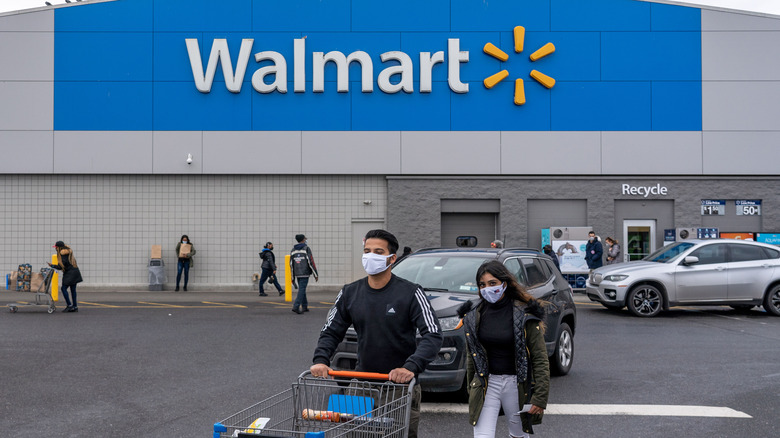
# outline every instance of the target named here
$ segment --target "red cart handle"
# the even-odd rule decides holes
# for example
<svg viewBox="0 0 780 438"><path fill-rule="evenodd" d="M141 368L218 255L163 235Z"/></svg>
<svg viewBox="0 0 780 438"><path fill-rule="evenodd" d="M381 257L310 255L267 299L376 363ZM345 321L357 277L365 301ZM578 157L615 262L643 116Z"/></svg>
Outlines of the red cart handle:
<svg viewBox="0 0 780 438"><path fill-rule="evenodd" d="M389 374L375 373L369 372L347 371L341 371L331 370L327 373L331 376L344 377L364 379L383 380L389 380Z"/></svg>

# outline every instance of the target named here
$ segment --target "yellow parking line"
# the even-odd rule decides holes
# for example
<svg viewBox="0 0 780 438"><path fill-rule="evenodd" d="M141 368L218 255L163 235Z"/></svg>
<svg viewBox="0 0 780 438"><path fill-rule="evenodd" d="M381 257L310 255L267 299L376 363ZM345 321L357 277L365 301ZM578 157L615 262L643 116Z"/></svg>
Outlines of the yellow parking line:
<svg viewBox="0 0 780 438"><path fill-rule="evenodd" d="M91 302L81 301L81 304L86 304L99 307L112 308L120 308L121 306L112 305L97 303Z"/></svg>
<svg viewBox="0 0 780 438"><path fill-rule="evenodd" d="M202 301L203 304L212 304L217 306L218 307L242 308L247 308L247 306L236 304L222 303L212 302Z"/></svg>
<svg viewBox="0 0 780 438"><path fill-rule="evenodd" d="M171 304L162 303L146 302L137 302L140 304L148 304L154 307L167 308L186 308L189 306L183 306Z"/></svg>

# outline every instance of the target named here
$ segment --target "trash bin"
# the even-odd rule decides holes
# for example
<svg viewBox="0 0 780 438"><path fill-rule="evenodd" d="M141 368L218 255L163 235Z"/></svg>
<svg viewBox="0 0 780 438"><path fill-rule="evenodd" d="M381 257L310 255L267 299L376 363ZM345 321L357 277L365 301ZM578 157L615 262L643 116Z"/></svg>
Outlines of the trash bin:
<svg viewBox="0 0 780 438"><path fill-rule="evenodd" d="M150 259L148 267L149 273L149 291L161 291L166 280L165 272L164 267L164 261L161 259Z"/></svg>

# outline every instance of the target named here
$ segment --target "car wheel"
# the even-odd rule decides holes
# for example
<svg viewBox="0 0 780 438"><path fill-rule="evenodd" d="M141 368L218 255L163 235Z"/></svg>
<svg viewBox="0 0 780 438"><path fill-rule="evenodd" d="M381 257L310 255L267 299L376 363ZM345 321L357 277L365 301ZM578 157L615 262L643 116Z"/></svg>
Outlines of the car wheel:
<svg viewBox="0 0 780 438"><path fill-rule="evenodd" d="M629 294L627 302L627 307L635 316L644 317L652 317L657 315L662 309L663 299L661 292L657 288L650 285L639 285L632 290Z"/></svg>
<svg viewBox="0 0 780 438"><path fill-rule="evenodd" d="M571 329L567 323L562 323L560 327L560 332L556 344L555 350L551 359L552 373L559 376L568 374L571 368L573 362L574 348L573 335Z"/></svg>
<svg viewBox="0 0 780 438"><path fill-rule="evenodd" d="M763 306L767 312L776 316L780 316L780 285L776 285L767 293L764 299Z"/></svg>

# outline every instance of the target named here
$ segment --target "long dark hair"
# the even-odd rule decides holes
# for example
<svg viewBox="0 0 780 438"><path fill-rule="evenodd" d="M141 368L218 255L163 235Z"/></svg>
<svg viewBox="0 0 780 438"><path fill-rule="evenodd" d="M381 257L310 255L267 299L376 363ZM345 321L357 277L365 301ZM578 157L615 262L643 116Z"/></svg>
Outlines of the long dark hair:
<svg viewBox="0 0 780 438"><path fill-rule="evenodd" d="M487 272L507 285L505 294L513 300L518 300L527 304L536 301L534 297L528 293L524 287L519 284L517 280L501 262L493 260L484 263L479 267L476 276L476 283L479 284L481 279Z"/></svg>
<svg viewBox="0 0 780 438"><path fill-rule="evenodd" d="M180 241L180 242L184 239L186 238L188 243L192 243L190 238L185 234L186 235L181 235L183 236L179 239Z"/></svg>

